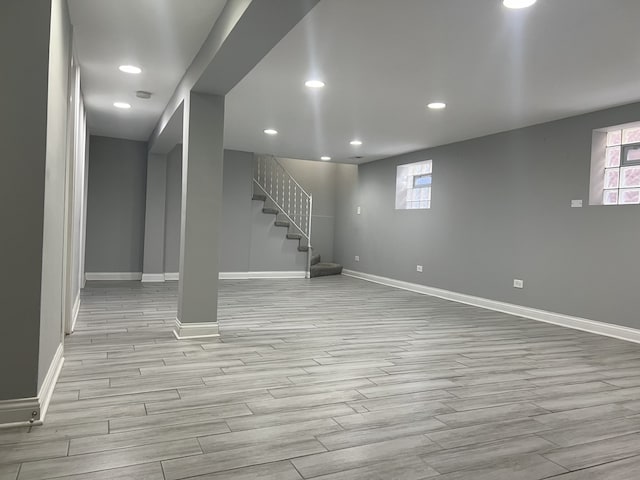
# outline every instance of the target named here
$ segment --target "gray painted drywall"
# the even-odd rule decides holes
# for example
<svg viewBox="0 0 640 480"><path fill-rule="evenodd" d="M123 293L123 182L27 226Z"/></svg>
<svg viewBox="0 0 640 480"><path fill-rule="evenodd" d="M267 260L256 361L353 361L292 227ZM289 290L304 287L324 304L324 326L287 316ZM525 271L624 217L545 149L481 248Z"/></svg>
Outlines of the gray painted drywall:
<svg viewBox="0 0 640 480"><path fill-rule="evenodd" d="M167 156L160 154L149 154L147 162L146 202L143 262L143 274L164 274L165 240L165 215L167 176Z"/></svg>
<svg viewBox="0 0 640 480"><path fill-rule="evenodd" d="M2 306L3 332L0 339L0 400L36 396L37 390L42 263L46 146L49 41L50 21L50 2L25 2L14 0L0 4L0 50L3 63L12 67L4 68L1 81L4 94L0 96L0 143L3 149L2 166L3 170L0 176L0 217L2 221L0 263L3 267L3 274L0 278L0 302ZM16 48L16 39L20 39L20 49Z"/></svg>
<svg viewBox="0 0 640 480"><path fill-rule="evenodd" d="M52 0L51 7L47 116L47 138L42 263L42 289L40 323L40 348L38 374L38 390L40 389L56 352L62 341L63 325L64 272L67 252L65 250L65 231L66 213L65 196L67 168L71 168L71 162L67 154L67 124L69 105L69 76L71 60L71 27L66 0Z"/></svg>
<svg viewBox="0 0 640 480"><path fill-rule="evenodd" d="M334 237L336 200L336 184L337 164L322 162L291 159L279 159L285 168L307 192L313 196L312 235L312 244L314 253L322 255L322 260L328 262L333 261L334 253Z"/></svg>
<svg viewBox="0 0 640 480"><path fill-rule="evenodd" d="M164 259L163 266L164 272L175 273L179 271L179 259L180 239L182 183L182 144L175 147L167 156L166 173L165 225L164 232Z"/></svg>
<svg viewBox="0 0 640 480"><path fill-rule="evenodd" d="M251 181L253 154L245 152L224 150L223 184L223 226L220 239L220 270L224 272L249 271L249 253L251 238ZM165 233L165 273L178 273L180 238L180 227L182 156L182 145L178 145L171 151L167 166L166 228Z"/></svg>
<svg viewBox="0 0 640 480"><path fill-rule="evenodd" d="M239 151L225 150L224 155L223 190L223 228L221 232L219 258L221 272L244 272L249 271L252 228L251 206L253 154Z"/></svg>
<svg viewBox="0 0 640 480"><path fill-rule="evenodd" d="M336 258L349 269L525 306L621 325L639 328L637 278L637 241L640 237L640 206L588 206L592 135L593 129L640 120L640 103L621 107L399 156L361 165L355 178L352 171L340 171L336 233ZM431 210L394 210L396 165L433 158L433 183ZM583 199L585 208L570 208L571 199ZM524 279L524 290L513 289L513 278ZM424 274L416 273L416 264L424 265ZM356 215L357 205L362 206L362 215ZM354 255L360 255L360 263L354 261Z"/></svg>
<svg viewBox="0 0 640 480"><path fill-rule="evenodd" d="M142 272L145 217L147 143L96 136L91 136L88 186L85 272Z"/></svg>
<svg viewBox="0 0 640 480"><path fill-rule="evenodd" d="M286 230L274 226L274 217L262 213L262 202L252 201L253 153L225 149L224 156L223 183L223 228L221 232L219 258L221 272L273 271L297 271L306 269L306 254L297 251L298 242L285 239ZM321 252L325 260L330 261L333 253L335 196L335 176L337 165L286 159L282 161L303 187L314 195L313 239L316 251ZM179 244L181 170L180 166L181 153L178 145L171 153L167 166L166 226L165 235L165 272L172 273L177 272Z"/></svg>
<svg viewBox="0 0 640 480"><path fill-rule="evenodd" d="M282 271L293 272L306 271L307 265L307 254L296 250L299 244L298 240L285 239L287 229L274 226L275 215L262 213L263 201L251 201L251 226L249 272L275 272Z"/></svg>

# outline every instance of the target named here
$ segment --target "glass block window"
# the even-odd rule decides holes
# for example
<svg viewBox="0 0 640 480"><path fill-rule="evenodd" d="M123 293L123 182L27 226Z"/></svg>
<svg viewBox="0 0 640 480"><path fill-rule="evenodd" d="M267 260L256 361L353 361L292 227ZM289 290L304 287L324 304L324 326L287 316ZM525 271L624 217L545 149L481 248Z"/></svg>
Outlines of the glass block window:
<svg viewBox="0 0 640 480"><path fill-rule="evenodd" d="M395 209L429 209L431 205L432 171L432 160L428 160L409 164L397 166L396 183L396 196Z"/></svg>
<svg viewBox="0 0 640 480"><path fill-rule="evenodd" d="M640 204L640 125L636 124L630 127L608 131L606 141L604 179L603 205Z"/></svg>

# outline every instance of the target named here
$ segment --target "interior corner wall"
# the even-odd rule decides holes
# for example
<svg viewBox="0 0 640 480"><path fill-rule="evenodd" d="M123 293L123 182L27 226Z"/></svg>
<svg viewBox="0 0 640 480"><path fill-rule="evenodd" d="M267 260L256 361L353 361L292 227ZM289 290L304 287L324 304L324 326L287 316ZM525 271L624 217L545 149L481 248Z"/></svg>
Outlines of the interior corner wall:
<svg viewBox="0 0 640 480"><path fill-rule="evenodd" d="M48 74L51 3L47 2L29 2L13 1L0 4L0 54L5 67L2 73L2 83L4 94L0 96L0 143L3 149L2 172L0 176L0 216L2 223L0 261L3 267L3 274L0 278L0 302L2 306L3 332L0 338L0 400L34 397L37 392L43 241L44 201L45 188ZM21 39L20 48L16 48L16 39Z"/></svg>
<svg viewBox="0 0 640 480"><path fill-rule="evenodd" d="M145 218L147 151L147 142L118 139L91 135L88 179L85 272L132 272L137 273L142 272Z"/></svg>
<svg viewBox="0 0 640 480"><path fill-rule="evenodd" d="M68 170L72 164L67 154L67 140L70 87L69 77L71 60L71 37L72 31L66 0L51 0L51 7L47 115L47 129L46 166L43 235L41 299L38 386L39 391L50 368L53 359L63 339L63 300L65 292L64 275L67 256L65 249L66 195Z"/></svg>
<svg viewBox="0 0 640 480"><path fill-rule="evenodd" d="M360 165L357 174L339 181L336 251L337 260L348 269L523 306L640 329L638 313L637 251L640 234L640 206L588 206L592 135L594 129L640 120L640 104L633 104L408 154ZM427 210L394 210L396 166L428 159L433 159L432 208ZM583 199L584 208L571 208L572 199ZM524 289L513 289L514 278L524 280ZM423 273L416 273L416 265L423 265ZM362 215L356 215L356 206L362 207ZM361 262L353 261L358 254Z"/></svg>

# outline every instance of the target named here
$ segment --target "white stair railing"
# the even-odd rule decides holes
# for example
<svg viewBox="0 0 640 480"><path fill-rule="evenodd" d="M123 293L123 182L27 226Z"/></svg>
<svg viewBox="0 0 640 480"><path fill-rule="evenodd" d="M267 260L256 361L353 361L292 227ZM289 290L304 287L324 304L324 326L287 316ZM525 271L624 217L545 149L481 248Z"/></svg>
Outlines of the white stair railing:
<svg viewBox="0 0 640 480"><path fill-rule="evenodd" d="M255 155L253 182L274 204L281 214L285 216L294 228L306 241L308 249L307 254L307 276L310 272L310 262L312 254L311 239L312 201L312 195L306 192L303 188L274 156L268 155Z"/></svg>

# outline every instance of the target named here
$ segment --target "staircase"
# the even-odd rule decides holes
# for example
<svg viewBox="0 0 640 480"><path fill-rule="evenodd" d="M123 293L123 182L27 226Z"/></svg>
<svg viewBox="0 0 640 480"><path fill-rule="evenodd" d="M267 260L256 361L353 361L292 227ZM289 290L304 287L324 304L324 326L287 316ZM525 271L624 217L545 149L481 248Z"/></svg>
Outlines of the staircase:
<svg viewBox="0 0 640 480"><path fill-rule="evenodd" d="M311 226L313 198L287 171L274 156L256 155L254 165L254 172L253 179L254 191L252 199L263 202L262 213L269 215L274 215L274 226L286 228L286 239L298 241L297 251L307 253L307 278L330 275L341 274L343 266L332 263L322 263L320 255L314 254L311 242Z"/></svg>

